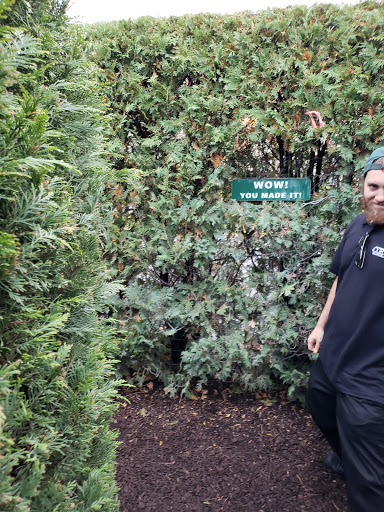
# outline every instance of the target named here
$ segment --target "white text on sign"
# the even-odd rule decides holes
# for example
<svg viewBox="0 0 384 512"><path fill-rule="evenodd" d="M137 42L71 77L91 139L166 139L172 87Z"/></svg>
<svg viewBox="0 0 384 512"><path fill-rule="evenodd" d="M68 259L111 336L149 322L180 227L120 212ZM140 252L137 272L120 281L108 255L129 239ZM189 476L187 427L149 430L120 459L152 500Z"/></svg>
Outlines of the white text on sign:
<svg viewBox="0 0 384 512"><path fill-rule="evenodd" d="M289 182L286 180L282 181L256 181L253 183L255 189L266 189L270 192L243 193L239 193L242 199L253 199L257 200L270 199L299 199L303 196L301 192L272 192L271 189L288 189Z"/></svg>

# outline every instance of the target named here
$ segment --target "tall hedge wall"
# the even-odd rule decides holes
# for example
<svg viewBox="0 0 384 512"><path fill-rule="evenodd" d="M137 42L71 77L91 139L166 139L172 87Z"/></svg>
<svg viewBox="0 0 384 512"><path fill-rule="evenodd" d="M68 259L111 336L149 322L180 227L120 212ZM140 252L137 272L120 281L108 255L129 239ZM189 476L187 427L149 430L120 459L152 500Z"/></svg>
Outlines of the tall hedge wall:
<svg viewBox="0 0 384 512"><path fill-rule="evenodd" d="M346 223L359 211L358 182L364 160L372 149L383 143L383 37L384 5L380 2L366 2L354 7L329 5L272 10L228 16L202 15L165 19L145 18L90 27L88 36L95 46L94 59L104 71L110 105L114 112L114 129L126 154L115 164L120 179L109 182L109 195L115 206L114 220L106 255L124 284L123 303L119 317L124 325L121 372L138 383L158 375L173 393L180 389L186 392L216 379L251 389L264 389L284 382L292 398L299 396L307 377L309 360L304 342L319 313L330 285L329 261ZM242 203L230 200L232 178L309 177L312 184L312 200L305 203ZM305 111L320 111L326 126L314 130Z"/></svg>
<svg viewBox="0 0 384 512"><path fill-rule="evenodd" d="M116 390L113 355L119 359L120 373L137 383L159 376L172 394L180 390L188 394L215 380L254 390L285 384L292 398L300 397L310 363L304 344L325 299L331 278L326 266L347 222L359 211L359 174L368 153L383 142L383 4L369 1L353 8L322 5L226 16L201 15L167 19L148 18L96 26L84 30L69 26L65 14L68 0L2 0L0 7L0 480L0 510L12 512L118 511L114 473L116 434L109 429ZM306 203L240 203L230 200L231 179L247 177L310 177L313 197ZM309 110L319 110L327 125L314 130L305 114Z"/></svg>
<svg viewBox="0 0 384 512"><path fill-rule="evenodd" d="M0 9L0 366L0 510L12 512L118 511L114 478L116 434L109 429L117 386L112 358L117 349L116 332L104 318L117 292L116 285L109 284L109 275L102 255L106 229L112 222L112 211L104 196L105 182L114 175L104 154L111 153L105 137L109 121L105 114L96 66L87 61L84 35L80 29L70 29L64 14L67 1L45 0L31 2L2 0Z"/></svg>

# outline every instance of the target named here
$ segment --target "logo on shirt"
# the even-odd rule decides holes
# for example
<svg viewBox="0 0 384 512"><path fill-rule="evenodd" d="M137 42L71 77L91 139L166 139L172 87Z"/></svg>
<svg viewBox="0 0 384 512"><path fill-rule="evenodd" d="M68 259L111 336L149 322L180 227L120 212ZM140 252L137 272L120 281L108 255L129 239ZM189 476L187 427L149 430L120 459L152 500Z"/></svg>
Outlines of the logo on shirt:
<svg viewBox="0 0 384 512"><path fill-rule="evenodd" d="M375 246L372 250L372 254L375 256L382 258L384 258L384 248L377 246Z"/></svg>

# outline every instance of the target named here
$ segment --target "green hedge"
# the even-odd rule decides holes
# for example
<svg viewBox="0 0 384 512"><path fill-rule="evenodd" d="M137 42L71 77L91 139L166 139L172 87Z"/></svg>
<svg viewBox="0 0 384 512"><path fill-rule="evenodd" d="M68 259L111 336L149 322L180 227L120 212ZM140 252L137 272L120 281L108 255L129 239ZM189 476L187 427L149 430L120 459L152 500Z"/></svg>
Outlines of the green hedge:
<svg viewBox="0 0 384 512"><path fill-rule="evenodd" d="M383 71L382 34L384 8L382 2L366 2L354 7L321 4L311 8L299 7L228 16L202 15L165 19L146 18L92 26L86 31L94 49L94 59L104 71L109 101L114 114L114 129L126 154L116 163L119 179L109 184L109 195L115 206L115 222L109 234L107 257L125 286L119 318L125 325L120 355L122 373L140 383L151 376L159 376L171 393L186 392L217 379L254 390L284 384L292 398L300 397L307 378L309 362L305 341L320 311L330 284L329 261L346 223L359 211L358 180L365 159L372 149L383 143L382 76ZM309 177L312 184L312 200L306 203L236 203L229 198L232 178ZM314 130L305 111L319 110L327 125Z"/></svg>
<svg viewBox="0 0 384 512"><path fill-rule="evenodd" d="M117 350L116 331L107 317L119 287L110 283L110 276L102 256L108 226L112 221L112 211L104 196L105 184L113 175L105 155L112 153L105 137L110 120L105 114L96 68L87 58L84 35L81 30L69 27L64 14L66 2L51 0L28 3L21 0L13 4L8 0L1 2L0 56L0 330L0 510L12 512L118 511L117 490L114 480L116 444L116 433L108 428L115 406L116 383L113 357Z"/></svg>
<svg viewBox="0 0 384 512"><path fill-rule="evenodd" d="M41 0L34 2L3 0L0 9L0 326L0 509L11 512L118 511L114 477L116 433L109 429L116 391L113 356L119 359L120 373L138 383L157 375L171 393L188 392L217 380L251 390L285 385L291 398L301 398L310 363L304 342L320 311L332 278L326 268L345 225L359 209L359 176L368 152L383 143L382 74L383 5L371 1L352 8L322 5L226 16L201 15L167 19L150 18L88 27L87 32L67 24L65 0ZM314 197L308 203L236 203L229 198L232 178L310 177ZM314 131L305 112L319 109L327 125Z"/></svg>

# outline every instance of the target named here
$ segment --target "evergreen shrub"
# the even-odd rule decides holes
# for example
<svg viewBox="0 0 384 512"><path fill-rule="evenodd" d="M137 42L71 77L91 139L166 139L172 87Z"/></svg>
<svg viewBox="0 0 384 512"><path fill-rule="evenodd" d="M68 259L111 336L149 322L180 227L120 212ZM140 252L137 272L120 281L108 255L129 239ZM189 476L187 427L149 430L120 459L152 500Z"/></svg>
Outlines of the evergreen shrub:
<svg viewBox="0 0 384 512"><path fill-rule="evenodd" d="M229 16L200 15L166 19L145 18L97 25L87 31L94 48L94 59L104 71L109 101L114 114L114 129L126 154L115 163L119 179L109 184L109 196L115 207L106 256L124 283L123 302L118 317L125 324L120 352L121 372L138 384L156 375L165 383L169 392L189 392L216 379L252 390L284 385L292 398L301 398L310 362L306 348L306 337L314 326L333 280L328 270L330 258L348 221L359 211L358 194L360 169L371 150L384 142L382 98L383 55L382 50L383 3L369 1L353 7L322 4L309 8L302 6ZM232 178L310 178L313 198L305 203L243 203L230 200ZM306 111L320 111L326 126L313 129Z"/></svg>
<svg viewBox="0 0 384 512"><path fill-rule="evenodd" d="M11 512L118 511L115 480L116 433L108 428L116 405L116 389L119 382L115 380L113 355L117 350L116 330L107 316L118 292L118 285L112 283L102 255L106 238L105 233L112 222L112 211L104 195L105 186L113 174L105 155L111 152L105 137L109 122L103 103L95 65L88 60L83 30L68 27L64 12L67 2L48 0L31 3L20 0L15 3L6 0L1 3L0 56L0 361L0 510Z"/></svg>

